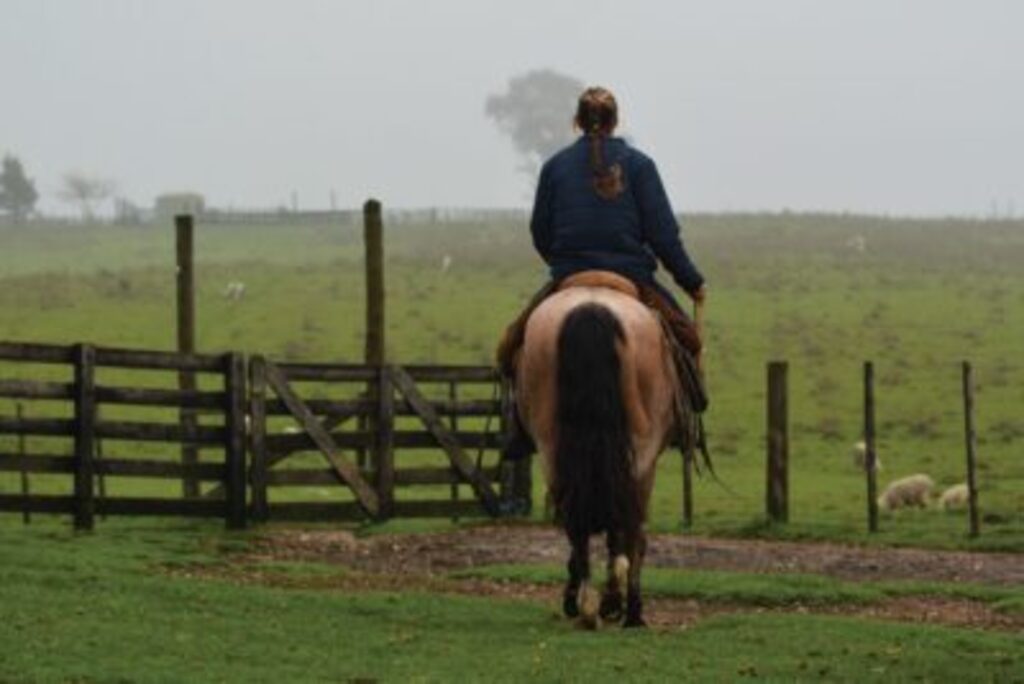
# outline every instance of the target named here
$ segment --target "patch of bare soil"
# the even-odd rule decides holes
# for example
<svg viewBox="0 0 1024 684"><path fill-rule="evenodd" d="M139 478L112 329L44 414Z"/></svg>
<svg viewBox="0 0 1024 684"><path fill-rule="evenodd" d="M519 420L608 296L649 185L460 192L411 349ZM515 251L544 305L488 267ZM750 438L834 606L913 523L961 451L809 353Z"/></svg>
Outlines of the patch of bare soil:
<svg viewBox="0 0 1024 684"><path fill-rule="evenodd" d="M1024 554L980 553L915 549L871 548L823 543L713 539L675 535L649 535L647 566L771 573L782 572L820 574L853 581L901 580L962 581L985 584L1012 585L1024 583ZM340 563L356 569L373 572L440 573L492 564L565 563L569 547L563 536L552 527L536 525L500 524L466 528L452 532L406 535L387 535L359 538L346 531L278 531L270 534L255 543L254 551L279 559L289 558ZM601 550L595 542L591 553Z"/></svg>
<svg viewBox="0 0 1024 684"><path fill-rule="evenodd" d="M451 571L496 564L563 564L568 556L568 545L557 530L543 525L497 524L441 533L357 537L348 531L298 530L275 531L255 540L249 553L237 555L229 565L195 571L203 575L219 575L225 579L287 587L332 589L349 591L418 589L425 591L539 601L558 607L560 587L475 579L454 579L448 576ZM854 581L904 580L967 581L977 584L1010 585L1024 582L1024 559L1021 555L857 547L832 544L698 538L675 535L650 535L647 566L766 573L799 573L818 574ZM785 612L854 615L905 622L932 623L1000 630L1024 630L1024 615L998 613L981 601L935 596L894 597L877 604L763 608L740 604L661 598L646 600L648 623L665 628L686 628L707 615L738 612ZM297 576L261 569L261 561L310 561L338 564L348 571L337 575ZM596 560L604 550L595 542L591 550Z"/></svg>

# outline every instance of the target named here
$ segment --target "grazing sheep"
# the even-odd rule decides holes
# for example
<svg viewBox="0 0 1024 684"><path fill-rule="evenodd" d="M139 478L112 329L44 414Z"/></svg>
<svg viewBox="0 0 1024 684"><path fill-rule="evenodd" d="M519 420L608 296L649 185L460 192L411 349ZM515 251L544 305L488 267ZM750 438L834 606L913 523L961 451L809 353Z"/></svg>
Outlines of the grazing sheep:
<svg viewBox="0 0 1024 684"><path fill-rule="evenodd" d="M968 502L969 494L968 486L965 482L948 487L941 495L939 499L940 506L945 510L953 510L966 507Z"/></svg>
<svg viewBox="0 0 1024 684"><path fill-rule="evenodd" d="M441 268L441 273L447 273L450 269L453 263L453 258L447 254L443 256Z"/></svg>
<svg viewBox="0 0 1024 684"><path fill-rule="evenodd" d="M246 289L245 284L239 281L233 281L228 283L222 292L222 296L227 299L233 301L239 301L244 297Z"/></svg>
<svg viewBox="0 0 1024 684"><path fill-rule="evenodd" d="M862 471L865 469L866 459L867 453L866 448L866 444L864 440L858 440L851 451L852 460L854 467ZM878 472L882 470L882 464L876 452L875 459L875 471Z"/></svg>
<svg viewBox="0 0 1024 684"><path fill-rule="evenodd" d="M934 485L932 478L925 474L915 474L889 483L884 492L878 497L877 502L880 509L885 510L894 510L908 506L926 507L931 496Z"/></svg>

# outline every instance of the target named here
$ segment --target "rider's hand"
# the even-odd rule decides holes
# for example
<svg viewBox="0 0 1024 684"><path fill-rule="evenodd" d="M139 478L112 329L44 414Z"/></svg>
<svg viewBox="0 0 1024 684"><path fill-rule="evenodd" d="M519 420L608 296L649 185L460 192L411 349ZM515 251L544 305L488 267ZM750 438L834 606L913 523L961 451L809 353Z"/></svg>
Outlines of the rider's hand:
<svg viewBox="0 0 1024 684"><path fill-rule="evenodd" d="M695 292L691 294L691 296L696 304L703 304L707 298L708 292L708 287L706 284L702 284L700 288Z"/></svg>

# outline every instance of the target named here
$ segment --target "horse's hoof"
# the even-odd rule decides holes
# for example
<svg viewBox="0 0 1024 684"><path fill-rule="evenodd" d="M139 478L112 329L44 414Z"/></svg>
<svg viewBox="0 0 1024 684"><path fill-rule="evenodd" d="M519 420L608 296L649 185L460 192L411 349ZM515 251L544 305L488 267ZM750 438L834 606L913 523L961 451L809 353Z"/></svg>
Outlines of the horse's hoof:
<svg viewBox="0 0 1024 684"><path fill-rule="evenodd" d="M636 617L634 618L627 618L623 625L623 628L646 628L647 624L642 617Z"/></svg>
<svg viewBox="0 0 1024 684"><path fill-rule="evenodd" d="M607 622L619 622L623 617L622 594L615 592L611 592L603 594L599 610L599 614L602 619Z"/></svg>
<svg viewBox="0 0 1024 684"><path fill-rule="evenodd" d="M578 603L575 592L567 593L563 598L563 612L567 618L575 618L579 616L580 612Z"/></svg>

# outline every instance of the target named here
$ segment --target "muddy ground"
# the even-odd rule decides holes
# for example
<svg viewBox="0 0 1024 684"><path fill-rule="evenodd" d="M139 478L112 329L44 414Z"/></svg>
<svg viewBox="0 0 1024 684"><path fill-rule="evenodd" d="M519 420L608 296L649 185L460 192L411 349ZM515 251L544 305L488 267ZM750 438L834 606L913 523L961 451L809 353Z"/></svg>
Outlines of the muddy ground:
<svg viewBox="0 0 1024 684"><path fill-rule="evenodd" d="M407 535L383 535L360 538L347 531L313 530L275 530L255 540L248 552L236 555L228 568L215 571L238 580L289 586L357 591L378 589L397 590L417 589L449 593L496 596L546 602L555 610L559 603L560 587L474 579L452 579L449 572L494 564L563 564L567 557L568 545L556 530L547 526L507 524L470 527L450 532ZM798 573L823 575L850 581L919 580L1010 586L1024 584L1024 556L1011 554L858 547L835 544L713 539L668 535L650 535L647 566L761 573ZM843 604L763 608L749 605L662 598L646 601L648 622L659 627L688 627L708 615L729 612L794 612L855 615L908 622L944 624L1024 632L1024 615L998 612L982 601L939 596L893 597L882 602L866 605ZM334 576L297 578L260 570L260 563L267 561L309 561L337 564L355 572ZM603 549L595 543L592 549L597 569Z"/></svg>

